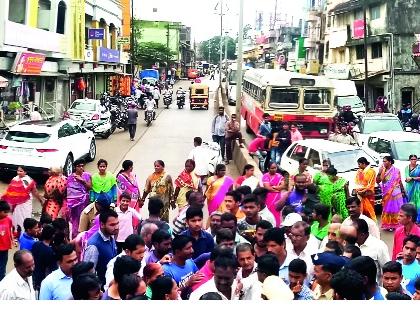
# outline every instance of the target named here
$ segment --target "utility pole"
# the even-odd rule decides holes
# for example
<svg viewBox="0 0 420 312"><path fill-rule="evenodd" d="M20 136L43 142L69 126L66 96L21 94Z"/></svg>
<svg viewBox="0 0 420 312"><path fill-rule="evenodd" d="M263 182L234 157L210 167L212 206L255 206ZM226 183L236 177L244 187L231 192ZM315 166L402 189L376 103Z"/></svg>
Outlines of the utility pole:
<svg viewBox="0 0 420 312"><path fill-rule="evenodd" d="M134 80L135 73L134 54L135 49L134 44L135 44L135 40L134 35L135 37L134 28L134 0L131 0L131 42L130 46L131 60L131 69L132 79Z"/></svg>
<svg viewBox="0 0 420 312"><path fill-rule="evenodd" d="M229 32L225 31L225 69L227 73L228 62L227 58L228 42L228 33Z"/></svg>
<svg viewBox="0 0 420 312"><path fill-rule="evenodd" d="M222 71L223 53L223 44L222 40L223 36L223 0L220 0L220 41L219 50L220 54L219 67L219 87L222 88Z"/></svg>
<svg viewBox="0 0 420 312"><path fill-rule="evenodd" d="M236 84L236 114L239 125L240 127L241 121L241 104L242 82L242 77L243 55L243 22L244 4L244 0L240 0L239 24L238 45L237 65Z"/></svg>
<svg viewBox="0 0 420 312"><path fill-rule="evenodd" d="M166 69L165 76L166 78L169 70L169 44L170 28L169 23L168 21L167 28L167 47L166 64ZM172 75L172 70L171 73Z"/></svg>
<svg viewBox="0 0 420 312"><path fill-rule="evenodd" d="M368 34L367 27L367 2L368 1L364 0L363 14L364 26L364 68L365 72L364 79L364 95L366 111L368 111L369 106L368 95L368 88L367 84L368 78L368 65L367 44L367 38Z"/></svg>

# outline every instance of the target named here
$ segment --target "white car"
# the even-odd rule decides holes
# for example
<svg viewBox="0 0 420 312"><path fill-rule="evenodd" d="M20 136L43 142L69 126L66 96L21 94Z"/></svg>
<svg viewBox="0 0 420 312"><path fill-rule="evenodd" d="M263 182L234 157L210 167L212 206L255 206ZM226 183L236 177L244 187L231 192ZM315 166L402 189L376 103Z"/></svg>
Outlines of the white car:
<svg viewBox="0 0 420 312"><path fill-rule="evenodd" d="M25 166L28 172L35 173L47 174L50 167L62 167L65 175L71 175L73 168L73 162L78 159L86 158L91 162L96 156L96 141L92 132L77 125L76 121L68 120L62 121L27 121L11 127L8 133L0 142L0 170L9 171L15 171L19 165Z"/></svg>
<svg viewBox="0 0 420 312"><path fill-rule="evenodd" d="M420 158L420 134L416 133L406 132L382 131L371 133L367 140L367 144L364 145L364 150L376 160L379 165L382 164L383 156L389 155L393 157L395 161L395 166L400 170L403 182L405 179L405 169L409 164L409 155L415 154Z"/></svg>
<svg viewBox="0 0 420 312"><path fill-rule="evenodd" d="M96 125L102 124L106 120L110 118L110 112L101 104L100 100L88 99L78 99L73 102L68 110L67 109L66 115L71 119L77 121L84 121L83 126L87 128L91 128Z"/></svg>
<svg viewBox="0 0 420 312"><path fill-rule="evenodd" d="M373 132L384 131L405 131L405 130L401 122L396 115L389 113L370 113L365 115L360 118L358 124L353 128L353 132L354 138L359 146L363 146L367 141L368 136Z"/></svg>
<svg viewBox="0 0 420 312"><path fill-rule="evenodd" d="M301 157L308 159L309 164L307 169L312 176L322 169L322 164L324 160L329 159L338 172L338 176L345 178L349 183L349 188L350 194L355 186L355 175L358 168L357 160L361 157L365 157L369 161L377 173L378 170L376 161L370 156L360 147L330 141L321 139L307 139L293 142L290 147L286 150L281 159L280 167L290 173L298 170L299 163L298 162Z"/></svg>

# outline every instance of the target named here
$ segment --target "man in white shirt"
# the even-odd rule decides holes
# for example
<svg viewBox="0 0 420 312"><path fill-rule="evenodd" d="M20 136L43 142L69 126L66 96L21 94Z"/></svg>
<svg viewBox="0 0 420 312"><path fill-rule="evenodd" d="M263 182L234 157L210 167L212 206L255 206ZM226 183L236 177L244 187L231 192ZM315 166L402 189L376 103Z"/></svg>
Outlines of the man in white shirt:
<svg viewBox="0 0 420 312"><path fill-rule="evenodd" d="M215 269L214 273L214 277L210 280L202 285L190 294L189 300L199 300L201 296L209 292L216 292L221 296L223 300L239 300L243 294L237 287L236 275L237 269L237 262L233 254L230 256L221 256L217 258L214 263Z"/></svg>
<svg viewBox="0 0 420 312"><path fill-rule="evenodd" d="M377 282L379 283L381 279L382 273L381 269L386 262L391 261L387 245L381 240L368 233L369 231L368 225L366 221L362 219L358 219L354 224L357 230L357 243L360 249L362 256L367 256L373 259L376 265L377 269Z"/></svg>
<svg viewBox="0 0 420 312"><path fill-rule="evenodd" d="M33 121L38 121L42 120L42 117L40 113L39 114L39 109L36 105L30 115L30 120Z"/></svg>
<svg viewBox="0 0 420 312"><path fill-rule="evenodd" d="M272 212L270 211L265 203L268 192L269 191L265 188L261 187L257 187L253 192L254 195L256 195L260 203L260 207L259 216L263 219L261 220L265 220L269 222L274 226L272 227L276 226L276 221L274 216Z"/></svg>
<svg viewBox="0 0 420 312"><path fill-rule="evenodd" d="M124 192L119 197L120 201L120 205L115 209L118 215L119 225L119 229L117 237L115 238L116 240L117 249L118 253L122 253L124 242L128 236L134 233L133 218L137 219L140 225L142 218L141 214L131 207L129 207L130 201L131 203L131 198L130 194Z"/></svg>
<svg viewBox="0 0 420 312"><path fill-rule="evenodd" d="M6 275L0 283L0 300L36 300L35 292L33 287L32 276L35 266L33 256L29 251L25 250L16 251L13 257L15 269L13 269L10 273Z"/></svg>
<svg viewBox="0 0 420 312"><path fill-rule="evenodd" d="M156 102L154 101L152 96L149 96L147 100L145 102L145 116L144 120L146 120L146 115L148 111L152 111L153 113L153 117L154 121L156 117L155 114L155 106Z"/></svg>
<svg viewBox="0 0 420 312"><path fill-rule="evenodd" d="M224 160L225 158L225 142L226 124L229 120L229 117L225 114L223 105L222 107L221 105L218 110L218 115L216 115L213 119L211 128L212 136L213 141L218 143L220 147L221 151L221 155Z"/></svg>
<svg viewBox="0 0 420 312"><path fill-rule="evenodd" d="M107 290L110 284L114 278L113 272L114 266L116 259L122 256L126 255L141 263L141 269L139 273L141 277L142 275L144 266L147 264L142 263L144 257L146 248L145 243L141 236L136 234L130 234L126 239L124 243L124 248L122 252L108 262L105 276L106 282L103 289Z"/></svg>
<svg viewBox="0 0 420 312"><path fill-rule="evenodd" d="M349 217L346 218L342 223L343 226L351 226L356 220L361 219L365 220L368 225L369 229L369 234L379 239L380 239L380 232L378 226L375 221L366 216L361 213L360 200L356 197L349 197L346 202L347 208L349 212Z"/></svg>
<svg viewBox="0 0 420 312"><path fill-rule="evenodd" d="M194 160L196 165L195 168L195 172L198 177L200 177L202 184L205 185L206 179L208 175L209 171L209 164L210 160L209 151L205 148L201 146L202 144L202 138L200 137L195 137L194 140L194 149L192 149L188 156L188 159L190 159Z"/></svg>
<svg viewBox="0 0 420 312"><path fill-rule="evenodd" d="M247 243L243 243L236 246L236 255L240 268L237 274L237 280L241 282L243 286L242 290L244 294L242 300L261 300L261 286L258 280L257 269L257 264L255 258L254 250L251 244Z"/></svg>
<svg viewBox="0 0 420 312"><path fill-rule="evenodd" d="M160 97L160 92L158 88L159 87L155 87L153 91L153 98L155 102L155 107L157 110L158 106Z"/></svg>

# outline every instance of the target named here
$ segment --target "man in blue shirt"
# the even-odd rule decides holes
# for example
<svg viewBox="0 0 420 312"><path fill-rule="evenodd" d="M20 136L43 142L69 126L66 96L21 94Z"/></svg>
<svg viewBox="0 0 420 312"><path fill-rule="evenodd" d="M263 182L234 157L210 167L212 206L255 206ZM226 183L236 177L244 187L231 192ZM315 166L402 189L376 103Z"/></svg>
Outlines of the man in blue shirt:
<svg viewBox="0 0 420 312"><path fill-rule="evenodd" d="M24 231L21 235L19 239L20 250L25 249L31 251L33 246L36 241L38 241L37 237L38 237L40 232L39 223L38 221L32 218L26 218L24 221L23 225L24 227Z"/></svg>
<svg viewBox="0 0 420 312"><path fill-rule="evenodd" d="M42 300L69 300L72 296L71 287L72 281L72 268L78 261L76 253L74 246L69 244L59 246L56 253L58 261L59 268L50 274L42 281L40 290L39 299Z"/></svg>
<svg viewBox="0 0 420 312"><path fill-rule="evenodd" d="M194 253L193 252L192 258L195 259L201 255L205 253L210 253L214 248L214 239L211 234L207 232L202 229L203 223L203 213L202 209L196 208L191 208L186 211L186 221L188 228L187 230L181 233L181 234L192 238L192 245Z"/></svg>
<svg viewBox="0 0 420 312"><path fill-rule="evenodd" d="M420 247L420 237L416 235L409 235L404 239L403 244L403 259L399 261L402 265L402 271L403 279L402 284L412 296L416 291L414 285L417 278L420 278L420 265L416 259L416 250L419 245Z"/></svg>
<svg viewBox="0 0 420 312"><path fill-rule="evenodd" d="M269 120L270 119L270 115L268 113L264 113L262 117L263 117L263 121L260 126L258 135L263 137L267 137L271 134L272 130L272 128L271 124Z"/></svg>
<svg viewBox="0 0 420 312"><path fill-rule="evenodd" d="M193 238L183 235L179 235L173 239L172 244L172 249L174 254L171 262L163 265L164 274L173 278L177 284L181 292L181 297L184 299L188 297L191 292L191 287L195 284L201 281L204 276L203 273L197 273L198 269L195 263L191 258L194 252L193 247Z"/></svg>
<svg viewBox="0 0 420 312"><path fill-rule="evenodd" d="M314 296L311 290L306 286L304 282L307 277L307 267L306 262L298 258L291 261L288 268L289 278L289 287L294 294L294 300L313 300Z"/></svg>

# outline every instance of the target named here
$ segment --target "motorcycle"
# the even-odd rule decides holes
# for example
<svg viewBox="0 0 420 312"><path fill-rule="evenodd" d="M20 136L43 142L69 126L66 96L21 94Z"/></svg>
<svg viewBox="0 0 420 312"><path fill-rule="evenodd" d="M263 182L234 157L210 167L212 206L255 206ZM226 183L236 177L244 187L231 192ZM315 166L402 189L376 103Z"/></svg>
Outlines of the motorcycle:
<svg viewBox="0 0 420 312"><path fill-rule="evenodd" d="M151 110L146 110L146 124L148 128L151 124L153 120L153 118L154 112Z"/></svg>
<svg viewBox="0 0 420 312"><path fill-rule="evenodd" d="M165 94L163 98L164 104L168 110L169 107L172 103L172 94Z"/></svg>
<svg viewBox="0 0 420 312"><path fill-rule="evenodd" d="M183 93L177 93L177 105L179 109L182 109L185 104L185 93L181 92Z"/></svg>
<svg viewBox="0 0 420 312"><path fill-rule="evenodd" d="M221 153L220 145L218 143L214 142L203 142L203 147L204 147L208 150L209 156L209 162L208 166L209 174L210 176L214 174L215 172L216 166L223 163L223 159Z"/></svg>

